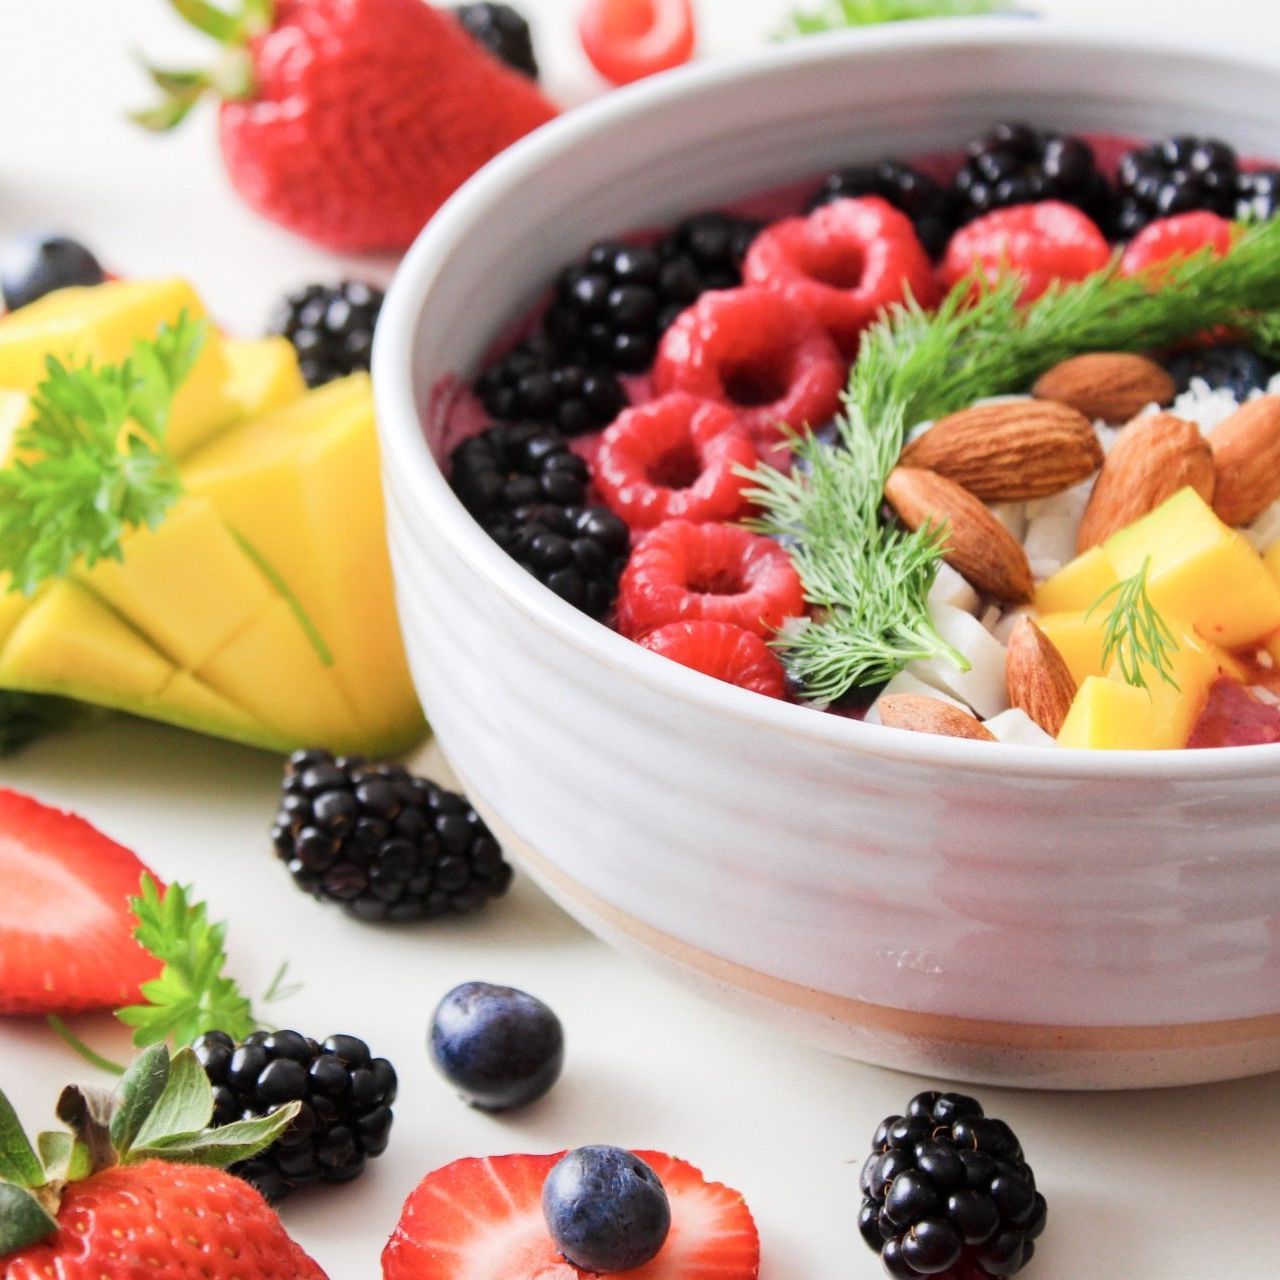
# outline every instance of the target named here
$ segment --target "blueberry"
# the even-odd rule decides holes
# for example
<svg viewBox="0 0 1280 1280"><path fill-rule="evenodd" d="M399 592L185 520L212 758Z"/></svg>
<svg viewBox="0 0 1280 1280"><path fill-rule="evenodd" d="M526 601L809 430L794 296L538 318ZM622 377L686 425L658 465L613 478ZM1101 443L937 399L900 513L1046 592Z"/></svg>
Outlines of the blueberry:
<svg viewBox="0 0 1280 1280"><path fill-rule="evenodd" d="M55 290L71 286L87 286L101 284L104 279L103 270L94 255L83 245L69 237L41 232L31 232L13 236L0 244L0 292L10 311L25 306Z"/></svg>
<svg viewBox="0 0 1280 1280"><path fill-rule="evenodd" d="M1203 379L1211 389L1229 390L1242 403L1254 389L1265 391L1271 378L1277 371L1277 366L1248 347L1235 343L1222 343L1207 347L1190 348L1176 353L1167 360L1166 367L1179 393L1187 390L1193 377Z"/></svg>
<svg viewBox="0 0 1280 1280"><path fill-rule="evenodd" d="M471 1105L483 1110L498 1111L522 1106L543 1096L558 1079L563 1064L564 1038L560 1020L542 1001L514 988L470 981L455 988L444 997L433 1014L429 1043L437 1067Z"/></svg>
<svg viewBox="0 0 1280 1280"><path fill-rule="evenodd" d="M660 1251L670 1229L670 1207L658 1175L644 1162L626 1150L609 1146L586 1146L569 1152L553 1167L544 1184L542 1200L544 1216L555 1245L570 1263L592 1273L606 1273L631 1270L648 1262Z"/></svg>

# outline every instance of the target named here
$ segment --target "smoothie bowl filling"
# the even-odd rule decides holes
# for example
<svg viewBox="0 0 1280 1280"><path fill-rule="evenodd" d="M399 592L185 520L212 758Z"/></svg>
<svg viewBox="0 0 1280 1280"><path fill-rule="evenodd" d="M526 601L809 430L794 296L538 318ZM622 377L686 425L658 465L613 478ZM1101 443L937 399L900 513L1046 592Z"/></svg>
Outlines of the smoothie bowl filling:
<svg viewBox="0 0 1280 1280"><path fill-rule="evenodd" d="M1187 136L1152 141L1067 135L1004 122L957 154L888 159L688 218L671 229L600 242L562 270L542 302L497 341L471 387L448 379L433 392L427 429L461 502L508 554L564 600L657 654L746 689L832 713L926 733L1048 747L1179 749L1280 742L1280 218L1280 171L1240 160L1224 141Z"/></svg>

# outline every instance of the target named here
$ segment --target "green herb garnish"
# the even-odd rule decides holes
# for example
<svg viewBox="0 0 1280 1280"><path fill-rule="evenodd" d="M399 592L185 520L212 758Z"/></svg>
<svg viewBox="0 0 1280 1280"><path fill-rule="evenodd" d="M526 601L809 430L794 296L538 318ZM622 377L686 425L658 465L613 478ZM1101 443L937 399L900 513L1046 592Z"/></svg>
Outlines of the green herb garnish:
<svg viewBox="0 0 1280 1280"><path fill-rule="evenodd" d="M47 579L65 576L75 563L90 567L102 558L122 559L120 540L126 529L158 524L181 491L176 465L167 448L166 433L174 395L194 364L206 336L207 323L188 319L184 313L173 326L162 326L153 341L137 341L130 356L119 365L67 364L49 355L46 376L32 397L32 419L15 433L13 462L0 472L0 572L10 574L10 589L30 594Z"/></svg>
<svg viewBox="0 0 1280 1280"><path fill-rule="evenodd" d="M1138 573L1114 585L1101 595L1086 613L1086 620L1114 599L1106 619L1101 663L1106 667L1114 656L1124 679L1129 685L1149 690L1145 672L1149 669L1175 690L1179 689L1170 669L1169 656L1179 648L1176 638L1149 598L1147 582L1151 559L1148 555Z"/></svg>
<svg viewBox="0 0 1280 1280"><path fill-rule="evenodd" d="M1019 305L1020 282L1012 277L993 286L962 280L933 314L908 299L865 332L837 424L840 447L833 450L808 435L793 438L798 465L789 476L763 465L753 472L753 499L764 511L754 527L787 540L817 618L774 641L809 699L831 702L852 689L881 683L915 660L942 656L964 670L964 659L939 636L926 602L942 554L938 530L908 534L879 518L883 488L910 425L968 406L983 397L1025 390L1040 374L1067 357L1089 351L1144 350L1169 344L1211 327L1263 328L1280 299L1280 218L1243 229L1229 255L1219 260L1205 253L1162 267L1157 289L1147 279L1120 277L1115 266L1078 283L1052 289L1027 307Z"/></svg>
<svg viewBox="0 0 1280 1280"><path fill-rule="evenodd" d="M900 21L926 18L976 16L1007 11L1012 6L1005 0L822 0L818 3L796 8L788 17L785 25L779 35L783 38Z"/></svg>

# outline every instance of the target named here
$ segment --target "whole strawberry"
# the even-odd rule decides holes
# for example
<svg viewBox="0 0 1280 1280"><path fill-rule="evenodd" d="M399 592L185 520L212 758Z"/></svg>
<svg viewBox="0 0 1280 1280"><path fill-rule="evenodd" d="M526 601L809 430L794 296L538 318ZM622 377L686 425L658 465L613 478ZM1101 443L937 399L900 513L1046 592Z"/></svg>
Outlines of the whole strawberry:
<svg viewBox="0 0 1280 1280"><path fill-rule="evenodd" d="M247 1156L273 1140L297 1113L296 1102L264 1118L213 1131L207 1130L213 1098L202 1068L188 1049L171 1060L164 1046L153 1046L135 1061L114 1097L69 1086L58 1101L58 1115L73 1131L42 1134L35 1147L25 1139L6 1098L0 1099L0 1280L134 1280L145 1269L147 1275L199 1276L209 1280L326 1280L325 1273L285 1232L276 1214L250 1185L214 1166Z"/></svg>
<svg viewBox="0 0 1280 1280"><path fill-rule="evenodd" d="M225 47L215 72L150 71L165 101L134 117L149 127L163 130L176 125L205 93L221 98L219 134L224 160L233 185L258 213L321 245L341 252L404 249L453 190L494 155L556 114L556 109L529 80L487 54L450 15L420 0L239 0L238 12L170 0L181 15Z"/></svg>

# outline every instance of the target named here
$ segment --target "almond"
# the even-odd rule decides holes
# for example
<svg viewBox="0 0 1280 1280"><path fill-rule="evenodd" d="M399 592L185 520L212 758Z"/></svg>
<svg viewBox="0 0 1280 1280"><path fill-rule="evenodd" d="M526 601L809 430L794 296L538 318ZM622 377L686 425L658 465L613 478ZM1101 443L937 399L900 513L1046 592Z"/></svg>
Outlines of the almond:
<svg viewBox="0 0 1280 1280"><path fill-rule="evenodd" d="M1280 497L1280 396L1263 396L1245 403L1214 430L1210 441L1215 467L1214 510L1226 525L1237 526L1250 525L1264 510Z"/></svg>
<svg viewBox="0 0 1280 1280"><path fill-rule="evenodd" d="M1077 692L1077 685L1061 653L1030 617L1023 616L1016 624L1010 638L1006 656L1006 684L1011 705L1022 710L1038 725L1052 736L1057 737Z"/></svg>
<svg viewBox="0 0 1280 1280"><path fill-rule="evenodd" d="M922 695L910 694L894 694L881 697L876 704L883 726L948 737L996 742L994 735L975 717L948 702Z"/></svg>
<svg viewBox="0 0 1280 1280"><path fill-rule="evenodd" d="M1104 455L1091 421L1072 407L1047 401L1025 400L974 406L939 419L929 430L906 447L900 459L904 465L929 469L954 481L985 502L1019 501L1052 496L1084 480L1101 466Z"/></svg>
<svg viewBox="0 0 1280 1280"><path fill-rule="evenodd" d="M1176 393L1175 382L1160 365L1143 356L1127 353L1090 353L1064 360L1041 376L1032 389L1037 398L1056 401L1074 408L1091 420L1100 419L1109 423L1125 423L1151 403L1163 406L1171 403Z"/></svg>
<svg viewBox="0 0 1280 1280"><path fill-rule="evenodd" d="M1212 501L1215 481L1213 454L1207 441L1202 438L1196 425L1167 412L1136 418L1121 430L1096 480L1077 537L1077 552L1084 552L1104 541L1113 533L1143 517L1183 487L1190 486L1207 501Z"/></svg>
<svg viewBox="0 0 1280 1280"><path fill-rule="evenodd" d="M913 531L927 524L947 528L942 557L978 590L1003 601L1028 602L1033 595L1033 579L1025 550L979 499L955 482L930 470L897 466L886 482L885 496L904 524Z"/></svg>

